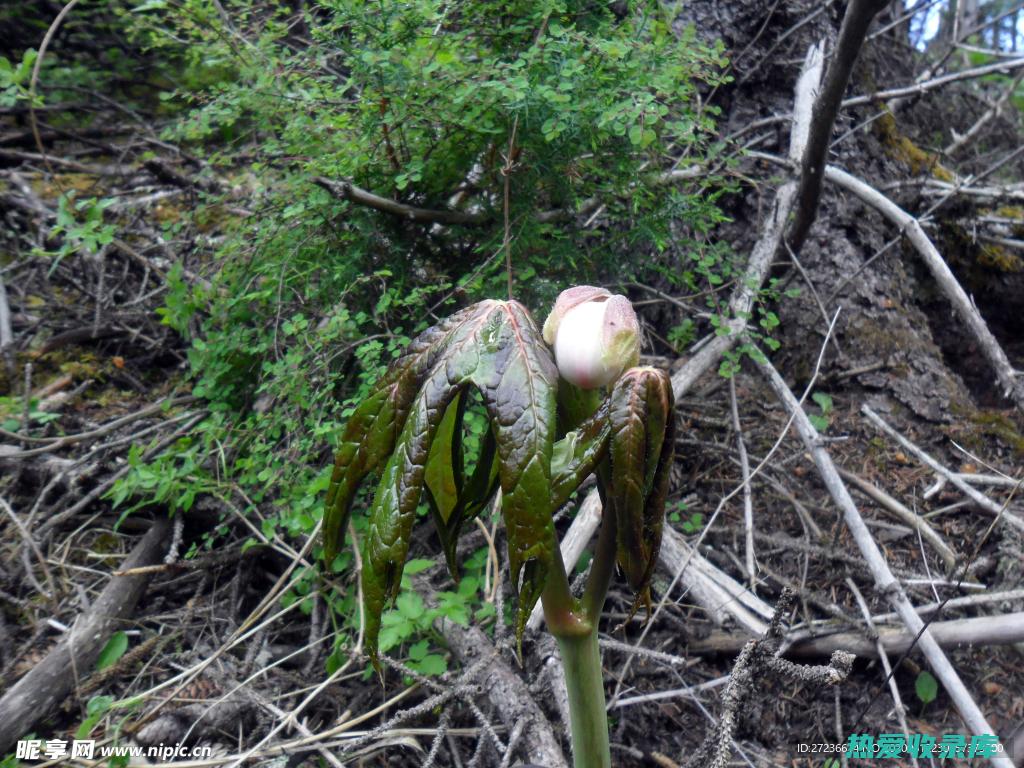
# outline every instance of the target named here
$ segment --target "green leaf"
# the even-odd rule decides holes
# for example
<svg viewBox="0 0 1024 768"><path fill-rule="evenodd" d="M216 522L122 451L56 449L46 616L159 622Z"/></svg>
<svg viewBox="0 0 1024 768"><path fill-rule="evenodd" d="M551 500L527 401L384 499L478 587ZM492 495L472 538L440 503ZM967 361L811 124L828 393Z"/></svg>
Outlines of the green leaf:
<svg viewBox="0 0 1024 768"><path fill-rule="evenodd" d="M404 573L407 575L414 575L434 567L436 564L433 560L425 559L413 559L406 562Z"/></svg>
<svg viewBox="0 0 1024 768"><path fill-rule="evenodd" d="M425 470L425 484L434 502L437 512L443 523L447 523L458 504L458 496L462 485L464 466L462 446L462 425L465 409L465 393L459 392L452 403L448 406L431 447Z"/></svg>
<svg viewBox="0 0 1024 768"><path fill-rule="evenodd" d="M438 676L447 671L447 662L444 657L436 654L430 654L417 661L410 662L409 667L415 671L427 676Z"/></svg>
<svg viewBox="0 0 1024 768"><path fill-rule="evenodd" d="M87 738L93 729L110 709L113 705L115 701L114 697L105 695L92 697L88 702L86 708L86 718L75 731L74 739L83 739Z"/></svg>
<svg viewBox="0 0 1024 768"><path fill-rule="evenodd" d="M108 668L117 662L124 654L128 647L128 638L125 632L119 631L113 634L101 651L97 659L96 666L97 671L101 671Z"/></svg>
<svg viewBox="0 0 1024 768"><path fill-rule="evenodd" d="M817 432L825 432L829 426L829 420L822 416L814 414L815 415L808 415L808 419Z"/></svg>
<svg viewBox="0 0 1024 768"><path fill-rule="evenodd" d="M828 394L821 392L816 392L812 394L812 400L821 408L822 412L826 415L832 411L834 406L832 398Z"/></svg>
<svg viewBox="0 0 1024 768"><path fill-rule="evenodd" d="M387 462L371 508L369 528L364 538L362 581L365 611L367 651L376 667L376 649L381 613L386 602L397 596L418 505L425 486L426 466L432 444L450 405L463 387L474 381L489 342L487 331L501 302L486 301L469 308L442 324L449 330L440 339L435 332L430 359L432 366L413 398L401 433ZM376 424L369 424L369 430L376 430Z"/></svg>
<svg viewBox="0 0 1024 768"><path fill-rule="evenodd" d="M499 459L499 475L502 492L502 509L508 540L509 562L512 584L518 586L515 626L517 639L520 644L529 614L541 595L557 544L552 518L551 497L551 461L556 425L556 400L558 373L550 353L533 319L522 305L514 301L496 303L481 332L481 360L474 378L494 426Z"/></svg>
<svg viewBox="0 0 1024 768"><path fill-rule="evenodd" d="M554 445L551 464L552 510L556 510L566 502L569 497L594 470L607 454L610 431L607 405L605 404L581 424L579 428L568 433Z"/></svg>
<svg viewBox="0 0 1024 768"><path fill-rule="evenodd" d="M918 675L915 682L915 691L920 701L924 704L928 704L936 699L938 691L938 682L932 674L926 670L922 670Z"/></svg>

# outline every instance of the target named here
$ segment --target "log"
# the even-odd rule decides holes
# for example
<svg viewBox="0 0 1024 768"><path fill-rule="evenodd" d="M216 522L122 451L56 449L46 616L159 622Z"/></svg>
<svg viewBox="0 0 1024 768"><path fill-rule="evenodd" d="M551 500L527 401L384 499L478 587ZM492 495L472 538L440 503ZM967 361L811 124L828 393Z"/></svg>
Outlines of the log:
<svg viewBox="0 0 1024 768"><path fill-rule="evenodd" d="M448 646L465 668L487 655L494 656L481 676L484 694L488 697L505 726L510 730L524 718L527 722L518 747L530 762L550 768L568 768L564 755L550 723L522 678L496 653L495 646L482 631L474 627L466 628L445 620L442 629Z"/></svg>
<svg viewBox="0 0 1024 768"><path fill-rule="evenodd" d="M0 754L8 752L19 737L30 731L72 693L79 678L91 672L98 656L113 632L123 627L144 593L152 574L141 574L128 576L114 576L88 610L79 616L72 627L42 661L35 666L0 698ZM153 564L161 561L166 547L170 522L166 519L158 519L136 545L128 557L119 567L124 570Z"/></svg>

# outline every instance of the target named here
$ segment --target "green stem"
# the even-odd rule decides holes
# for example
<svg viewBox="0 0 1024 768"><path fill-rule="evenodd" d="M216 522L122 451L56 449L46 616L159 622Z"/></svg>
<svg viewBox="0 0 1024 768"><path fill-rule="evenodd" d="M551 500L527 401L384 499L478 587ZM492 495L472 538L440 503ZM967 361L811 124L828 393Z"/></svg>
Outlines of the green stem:
<svg viewBox="0 0 1024 768"><path fill-rule="evenodd" d="M590 574L582 602L572 598L560 553L556 554L554 567L551 572L542 598L548 628L558 641L568 695L574 768L611 768L610 751L602 664L598 643L598 626L610 579L614 569L616 550L616 529L614 515L607 511L603 518Z"/></svg>
<svg viewBox="0 0 1024 768"><path fill-rule="evenodd" d="M574 768L610 768L611 762L603 676L596 623L591 632L582 636L566 636L557 638L564 669L569 701Z"/></svg>

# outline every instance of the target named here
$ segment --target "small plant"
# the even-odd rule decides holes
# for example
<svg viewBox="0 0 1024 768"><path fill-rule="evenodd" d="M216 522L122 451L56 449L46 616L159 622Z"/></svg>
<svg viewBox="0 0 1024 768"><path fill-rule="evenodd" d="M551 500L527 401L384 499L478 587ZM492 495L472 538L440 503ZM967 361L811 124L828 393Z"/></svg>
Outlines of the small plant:
<svg viewBox="0 0 1024 768"><path fill-rule="evenodd" d="M922 705L927 705L936 699L938 692L938 682L934 676L926 670L922 670L918 675L915 681L915 692Z"/></svg>
<svg viewBox="0 0 1024 768"><path fill-rule="evenodd" d="M665 372L634 366L638 360L638 325L629 301L599 288L583 286L562 292L541 333L525 308L516 301L483 301L456 314L416 338L352 415L340 441L324 514L324 561L330 565L343 547L350 506L361 482L371 472L383 466L363 540L362 582L367 650L376 668L380 646L395 644L397 626L412 635L426 613L421 604L399 604L397 616L383 613L386 603L404 600L399 593L420 497L427 500L451 575L458 577L457 541L464 524L482 512L500 488L512 583L518 591L515 626L520 646L528 615L538 599L562 654L570 703L573 750L576 768L603 768L611 764L597 628L610 581L617 562L635 593L634 610L649 601L649 585L660 544L674 443L673 394ZM553 514L590 475L595 473L606 509L582 599L573 597L554 531ZM468 456L463 439L468 400L476 393L487 413L488 427L476 457ZM412 647L421 664L431 658L426 645Z"/></svg>
<svg viewBox="0 0 1024 768"><path fill-rule="evenodd" d="M807 417L818 432L824 432L831 425L831 415L834 409L833 399L828 394L821 392L816 392L812 394L812 399L818 406L820 410L820 414L812 414Z"/></svg>

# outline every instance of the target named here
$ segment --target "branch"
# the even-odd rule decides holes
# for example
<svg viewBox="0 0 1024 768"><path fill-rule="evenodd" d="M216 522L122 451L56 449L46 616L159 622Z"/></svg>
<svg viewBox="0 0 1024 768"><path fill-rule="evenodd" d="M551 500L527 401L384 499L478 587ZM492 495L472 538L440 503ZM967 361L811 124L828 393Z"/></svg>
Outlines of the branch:
<svg viewBox="0 0 1024 768"><path fill-rule="evenodd" d="M895 440L905 449L917 457L920 461L951 482L981 508L994 517L1003 521L1021 531L1024 531L1024 521L1015 515L1011 514L1005 509L1005 505L998 504L976 490L921 449L890 426L867 405L863 405L861 409L863 414L876 426ZM1013 487L1018 487L1020 482Z"/></svg>
<svg viewBox="0 0 1024 768"><path fill-rule="evenodd" d="M824 170L826 178L873 207L901 229L920 255L939 286L978 343L994 371L1004 396L1012 399L1018 407L1024 408L1024 386L1017 379L1017 374L999 343L989 330L985 322L916 218L866 183L835 167L830 166Z"/></svg>
<svg viewBox="0 0 1024 768"><path fill-rule="evenodd" d="M777 190L772 212L767 219L765 227L751 252L746 270L731 298L729 306L728 334L717 335L686 362L672 377L672 386L677 401L695 384L698 379L720 360L723 354L734 346L745 329L756 295L766 276L770 266L781 247L797 194L798 180L790 179ZM793 127L791 131L789 154L796 161L806 154L808 137L815 107L815 96L823 68L823 44L819 43L808 50L801 75L795 89Z"/></svg>
<svg viewBox="0 0 1024 768"><path fill-rule="evenodd" d="M322 176L314 177L313 182L337 197L412 221L453 225L479 225L490 221L492 217L487 214L419 208L377 195L345 181L335 181Z"/></svg>
<svg viewBox="0 0 1024 768"><path fill-rule="evenodd" d="M939 647L955 649L966 645L983 646L1010 645L1024 643L1024 611L1015 613L931 622L927 629ZM862 631L838 632L823 635L820 626L812 636L810 631L801 630L788 634L783 644L784 656L795 658L827 657L838 650L852 653L861 658L878 658L878 649L875 642ZM738 652L749 641L749 637L738 632L717 631L688 645L687 652L692 655L701 655ZM888 654L901 654L907 652L915 643L916 634L904 628L882 627L877 629L878 641Z"/></svg>
<svg viewBox="0 0 1024 768"><path fill-rule="evenodd" d="M816 431L791 390L766 357L758 366L791 416L798 432L818 469L826 488L842 512L845 523L863 557L880 593L886 596L928 660L933 671L942 684L966 726L975 734L990 734L995 732L966 688L931 632L917 613L902 586L894 576L841 478L829 454L825 449ZM999 768L1013 768L1013 762L1004 757L992 757L990 762Z"/></svg>
<svg viewBox="0 0 1024 768"><path fill-rule="evenodd" d="M853 67L863 43L867 30L876 14L889 4L886 0L852 0L847 8L840 31L837 46L828 70L822 90L816 101L801 163L800 186L796 219L790 232L789 243L793 251L798 251L816 217L822 188L822 176L833 128Z"/></svg>
<svg viewBox="0 0 1024 768"><path fill-rule="evenodd" d="M996 73L1006 74L1024 67L1024 57L1008 60L954 73L923 82L903 87L850 98L843 101L842 107L850 107L914 95L922 95L927 92L954 82L977 78Z"/></svg>

